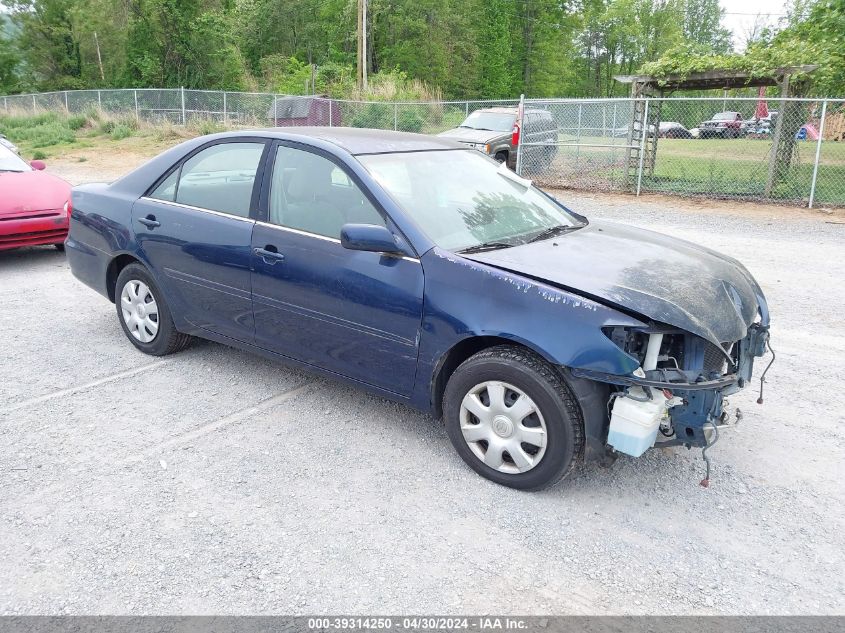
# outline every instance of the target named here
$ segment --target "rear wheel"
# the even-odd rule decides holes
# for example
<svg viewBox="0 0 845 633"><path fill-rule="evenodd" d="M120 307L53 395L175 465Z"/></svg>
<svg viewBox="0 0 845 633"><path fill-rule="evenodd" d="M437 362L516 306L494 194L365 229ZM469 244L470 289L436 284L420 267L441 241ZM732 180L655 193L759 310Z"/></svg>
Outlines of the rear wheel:
<svg viewBox="0 0 845 633"><path fill-rule="evenodd" d="M58 251L63 252L65 251L65 247L64 243L58 243L54 245L55 247Z"/></svg>
<svg viewBox="0 0 845 633"><path fill-rule="evenodd" d="M581 412L572 393L559 373L543 359L530 351L515 346L499 346L480 352L466 361L455 370L446 387L443 406L446 429L453 446L465 462L479 474L499 484L523 490L539 490L555 484L570 472L583 449L583 428Z"/></svg>
<svg viewBox="0 0 845 633"><path fill-rule="evenodd" d="M126 336L135 347L147 354L159 356L182 350L191 342L191 337L177 331L164 297L148 270L140 264L130 264L124 268L118 276L115 287L115 303L119 320Z"/></svg>

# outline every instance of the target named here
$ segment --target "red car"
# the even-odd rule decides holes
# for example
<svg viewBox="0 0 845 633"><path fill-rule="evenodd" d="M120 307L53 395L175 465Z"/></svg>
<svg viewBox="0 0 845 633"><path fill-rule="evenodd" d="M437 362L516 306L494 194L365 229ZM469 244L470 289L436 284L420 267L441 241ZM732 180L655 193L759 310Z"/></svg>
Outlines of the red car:
<svg viewBox="0 0 845 633"><path fill-rule="evenodd" d="M6 147L0 144L0 251L31 245L55 245L59 250L63 250L68 231L69 205L71 186L60 178L43 172L45 165L40 161L26 162Z"/></svg>

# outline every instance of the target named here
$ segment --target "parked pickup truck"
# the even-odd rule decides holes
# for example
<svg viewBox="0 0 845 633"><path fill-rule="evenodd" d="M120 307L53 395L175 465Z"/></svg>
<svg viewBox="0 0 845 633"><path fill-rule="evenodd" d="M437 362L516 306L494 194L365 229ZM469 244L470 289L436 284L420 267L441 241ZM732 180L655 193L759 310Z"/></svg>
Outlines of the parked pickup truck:
<svg viewBox="0 0 845 633"><path fill-rule="evenodd" d="M700 138L737 138L745 134L745 128L742 115L737 112L727 111L715 114L709 121L702 122L699 128L700 132Z"/></svg>

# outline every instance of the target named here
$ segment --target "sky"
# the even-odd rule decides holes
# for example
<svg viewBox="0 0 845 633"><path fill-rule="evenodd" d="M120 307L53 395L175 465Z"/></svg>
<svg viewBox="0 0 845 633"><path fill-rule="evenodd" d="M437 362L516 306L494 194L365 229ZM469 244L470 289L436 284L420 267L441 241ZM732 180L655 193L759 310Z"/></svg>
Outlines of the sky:
<svg viewBox="0 0 845 633"><path fill-rule="evenodd" d="M744 47L746 33L752 29L758 15L769 25L775 24L785 12L783 0L720 0L720 4L726 13L723 20L723 25L734 33L734 45L739 49Z"/></svg>

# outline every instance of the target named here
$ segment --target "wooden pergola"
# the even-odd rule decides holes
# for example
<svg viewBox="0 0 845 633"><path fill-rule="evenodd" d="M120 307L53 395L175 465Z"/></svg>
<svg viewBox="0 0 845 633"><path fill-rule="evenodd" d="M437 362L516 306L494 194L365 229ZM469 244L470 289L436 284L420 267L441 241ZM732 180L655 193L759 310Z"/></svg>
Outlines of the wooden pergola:
<svg viewBox="0 0 845 633"><path fill-rule="evenodd" d="M613 77L617 81L631 85L631 97L635 99L628 137L628 148L626 154L627 181L631 182L641 165L653 175L656 156L661 104L659 100L649 108L645 97L659 98L680 90L725 90L754 87L780 87L780 99L797 96L796 83L793 79L796 75L804 76L816 70L819 65L802 65L780 68L764 76L752 75L748 72L716 69L685 75L670 75L659 77L644 75L621 75ZM795 135L803 122L797 114L800 103L793 101L782 100L773 135L773 150L770 156L765 195L770 195L780 177L789 169L795 143ZM648 130L656 130L652 135ZM646 152L642 158L640 152Z"/></svg>

